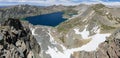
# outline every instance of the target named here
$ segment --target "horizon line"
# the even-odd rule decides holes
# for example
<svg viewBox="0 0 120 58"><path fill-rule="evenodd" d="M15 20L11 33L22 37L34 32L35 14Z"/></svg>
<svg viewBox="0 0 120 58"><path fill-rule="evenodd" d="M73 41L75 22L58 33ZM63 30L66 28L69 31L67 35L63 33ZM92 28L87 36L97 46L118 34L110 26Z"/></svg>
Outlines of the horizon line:
<svg viewBox="0 0 120 58"><path fill-rule="evenodd" d="M83 4L88 5L97 4L101 4L106 5L115 6L120 5L120 2L82 2L74 3L76 2L70 3L72 2L68 3L58 3L50 4L42 3L42 4L38 2L0 2L0 6L8 6L21 5L28 5L41 6L47 6L58 5L71 6Z"/></svg>

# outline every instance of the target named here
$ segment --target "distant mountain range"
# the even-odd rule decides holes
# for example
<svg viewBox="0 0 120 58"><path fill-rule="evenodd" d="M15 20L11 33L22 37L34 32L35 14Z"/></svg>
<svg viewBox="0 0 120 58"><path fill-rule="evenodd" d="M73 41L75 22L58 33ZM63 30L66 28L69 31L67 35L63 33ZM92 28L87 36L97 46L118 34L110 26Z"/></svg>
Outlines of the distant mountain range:
<svg viewBox="0 0 120 58"><path fill-rule="evenodd" d="M12 18L24 18L25 17L38 15L45 14L49 13L56 12L64 10L64 6L59 6L61 7L56 6L44 7L35 6L25 5L15 5L17 6L4 7L3 9L3 6L0 10L0 17L1 19ZM62 9L62 7L63 7L63 8Z"/></svg>
<svg viewBox="0 0 120 58"><path fill-rule="evenodd" d="M25 5L16 5L14 6L9 6L8 8L8 6L0 8L0 17L2 21L2 19L13 18L25 18L26 17L39 15L46 14L50 13L57 12L61 11L65 13L63 16L66 18L67 18L71 17L67 14L72 13L77 13L78 9L76 8L80 6L67 6L59 5L55 6L57 5L49 6L45 6L47 7L42 6L41 8L41 6L37 6Z"/></svg>

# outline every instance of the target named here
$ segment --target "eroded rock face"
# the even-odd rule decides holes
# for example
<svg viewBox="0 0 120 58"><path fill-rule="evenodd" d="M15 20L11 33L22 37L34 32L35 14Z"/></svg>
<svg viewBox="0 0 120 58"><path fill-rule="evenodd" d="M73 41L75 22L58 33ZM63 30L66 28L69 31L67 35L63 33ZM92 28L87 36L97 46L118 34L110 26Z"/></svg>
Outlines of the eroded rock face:
<svg viewBox="0 0 120 58"><path fill-rule="evenodd" d="M0 35L1 33L0 37L1 35L0 44L0 58L40 58L39 54L40 52L40 47L36 40L32 35L29 28L22 25L20 21L18 19L14 19L10 18L9 19L2 24L1 23L0 30Z"/></svg>
<svg viewBox="0 0 120 58"><path fill-rule="evenodd" d="M106 40L106 41L99 45L99 49L96 51L87 52L83 51L79 52L74 52L72 56L71 54L71 58L120 58L120 30L117 31Z"/></svg>

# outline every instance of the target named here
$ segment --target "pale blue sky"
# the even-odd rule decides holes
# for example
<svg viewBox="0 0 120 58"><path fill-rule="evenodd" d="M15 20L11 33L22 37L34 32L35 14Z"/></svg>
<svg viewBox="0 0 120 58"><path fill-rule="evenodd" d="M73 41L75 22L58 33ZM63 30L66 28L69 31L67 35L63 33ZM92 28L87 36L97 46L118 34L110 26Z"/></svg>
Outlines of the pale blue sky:
<svg viewBox="0 0 120 58"><path fill-rule="evenodd" d="M120 5L120 0L0 0L0 5L10 5L23 4L37 5L43 6L56 5L62 4L65 5L76 5L82 3L90 4L95 3L101 3L109 5Z"/></svg>

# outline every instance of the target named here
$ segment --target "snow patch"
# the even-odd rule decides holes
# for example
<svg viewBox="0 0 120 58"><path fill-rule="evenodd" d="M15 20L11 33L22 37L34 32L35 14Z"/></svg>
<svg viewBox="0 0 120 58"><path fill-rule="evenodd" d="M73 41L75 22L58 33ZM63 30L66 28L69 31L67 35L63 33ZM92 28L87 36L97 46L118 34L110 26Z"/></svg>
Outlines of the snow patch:
<svg viewBox="0 0 120 58"><path fill-rule="evenodd" d="M57 43L54 39L50 33L51 33L49 29L49 33L48 33L50 37L50 42L53 44L57 44Z"/></svg>
<svg viewBox="0 0 120 58"><path fill-rule="evenodd" d="M96 26L90 31L96 32L94 33L99 33L97 31L99 27L97 26Z"/></svg>
<svg viewBox="0 0 120 58"><path fill-rule="evenodd" d="M48 51L46 51L46 53L51 55L51 58L70 58L70 53L66 53L62 52L64 53L58 51L56 48L52 48L48 46Z"/></svg>
<svg viewBox="0 0 120 58"><path fill-rule="evenodd" d="M32 35L37 35L39 34L35 34L35 29L36 31L37 27L33 28L30 28L30 29L32 33Z"/></svg>
<svg viewBox="0 0 120 58"><path fill-rule="evenodd" d="M83 50L86 51L95 51L98 47L98 45L106 40L106 37L110 36L112 34L107 33L109 34L100 34L100 28L99 30L97 25L96 27L93 28L93 30L96 34L92 36L89 36L89 31L86 31L86 27L82 32L79 32L79 29L74 29L74 30L76 34L80 34L81 35L83 39L92 39L90 42L85 45L81 46L83 47L78 48L79 51Z"/></svg>
<svg viewBox="0 0 120 58"><path fill-rule="evenodd" d="M74 29L74 30L76 34L80 34L81 35L83 39L88 39L89 33L90 32L86 30L87 26L86 26L84 30L81 32L79 32L79 29Z"/></svg>
<svg viewBox="0 0 120 58"><path fill-rule="evenodd" d="M92 39L90 42L85 45L84 44L81 48L81 50L88 51L94 51L98 48L99 44L100 44L106 40L106 37L110 36L110 34L97 34L91 37Z"/></svg>
<svg viewBox="0 0 120 58"><path fill-rule="evenodd" d="M110 14L108 13L110 12L106 12L106 15Z"/></svg>

